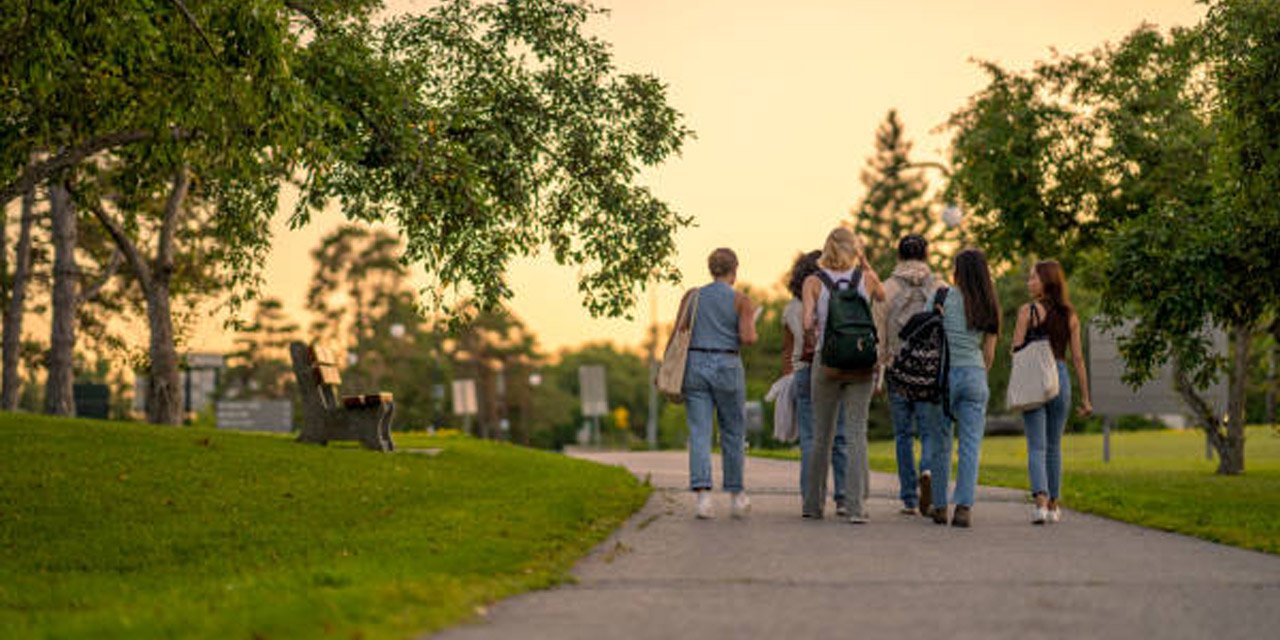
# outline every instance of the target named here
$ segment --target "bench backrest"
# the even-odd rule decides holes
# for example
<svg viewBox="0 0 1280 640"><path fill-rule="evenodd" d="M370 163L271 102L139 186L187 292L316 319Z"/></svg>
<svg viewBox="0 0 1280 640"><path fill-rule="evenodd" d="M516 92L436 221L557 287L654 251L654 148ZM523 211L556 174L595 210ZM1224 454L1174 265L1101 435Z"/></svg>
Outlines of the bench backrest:
<svg viewBox="0 0 1280 640"><path fill-rule="evenodd" d="M309 346L300 342L292 342L290 346L290 353L300 393L303 399L304 413L316 412L316 418L328 411L332 411L340 406L340 389L341 379L334 352L321 346Z"/></svg>
<svg viewBox="0 0 1280 640"><path fill-rule="evenodd" d="M308 355L311 361L313 375L325 408L331 410L339 406L341 378L337 363L336 354L331 350L318 345L312 345L309 350Z"/></svg>

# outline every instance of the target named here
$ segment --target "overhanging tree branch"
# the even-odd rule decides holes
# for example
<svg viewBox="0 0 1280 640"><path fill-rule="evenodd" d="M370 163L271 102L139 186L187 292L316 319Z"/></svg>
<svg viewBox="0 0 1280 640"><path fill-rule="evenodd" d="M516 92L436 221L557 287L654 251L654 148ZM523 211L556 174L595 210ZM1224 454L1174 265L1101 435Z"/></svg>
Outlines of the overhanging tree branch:
<svg viewBox="0 0 1280 640"><path fill-rule="evenodd" d="M87 208L102 225L115 242L118 248L122 252L137 276L139 283L145 295L149 293L153 285L152 273L149 265L138 249L118 221L113 218L96 198L90 199L80 197L76 192L72 191L73 198L83 206Z"/></svg>
<svg viewBox="0 0 1280 640"><path fill-rule="evenodd" d="M5 206L12 200L44 181L53 174L76 165L90 156L114 148L150 140L156 137L156 132L151 130L136 129L107 134L93 138L78 146L68 149L41 162L30 165L15 179L4 185L0 192L0 206ZM173 126L169 133L175 141L191 138L194 133Z"/></svg>

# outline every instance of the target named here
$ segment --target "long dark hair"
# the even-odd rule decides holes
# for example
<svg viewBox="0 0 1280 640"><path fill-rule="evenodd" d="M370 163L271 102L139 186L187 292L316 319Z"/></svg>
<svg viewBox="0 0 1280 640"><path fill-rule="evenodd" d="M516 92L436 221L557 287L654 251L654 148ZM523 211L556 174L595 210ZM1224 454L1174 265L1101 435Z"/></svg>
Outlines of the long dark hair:
<svg viewBox="0 0 1280 640"><path fill-rule="evenodd" d="M819 270L818 261L823 252L815 250L807 253L801 253L796 258L791 271L788 287L794 298L798 299L802 297L803 285L804 281Z"/></svg>
<svg viewBox="0 0 1280 640"><path fill-rule="evenodd" d="M954 259L956 284L963 296L968 329L990 334L999 334L1001 322L1001 310L985 255L979 249L969 248L960 252Z"/></svg>
<svg viewBox="0 0 1280 640"><path fill-rule="evenodd" d="M1042 288L1042 301L1046 308L1045 327L1051 338L1056 344L1065 344L1070 334L1070 322L1075 312L1071 304L1064 270L1059 262L1052 260L1047 260L1036 263L1034 269Z"/></svg>

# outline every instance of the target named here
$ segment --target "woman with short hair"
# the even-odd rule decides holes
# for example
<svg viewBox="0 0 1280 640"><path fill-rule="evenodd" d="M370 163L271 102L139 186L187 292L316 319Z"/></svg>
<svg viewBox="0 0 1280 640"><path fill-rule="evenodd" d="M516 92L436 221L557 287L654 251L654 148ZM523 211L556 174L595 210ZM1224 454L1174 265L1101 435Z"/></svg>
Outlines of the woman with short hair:
<svg viewBox="0 0 1280 640"><path fill-rule="evenodd" d="M950 521L953 527L969 527L976 490L980 449L985 429L987 403L990 395L987 375L994 358L995 343L1000 330L1001 310L985 256L979 249L965 249L954 258L953 286L943 302L943 323L950 354L948 393L950 411L955 420L959 452L956 485L951 501L956 506ZM932 516L935 523L947 524L948 499L947 495L953 428L951 419L936 422L939 432L935 434L929 470L932 476ZM937 303L935 294L931 307Z"/></svg>
<svg viewBox="0 0 1280 640"><path fill-rule="evenodd" d="M805 518L823 518L827 474L838 419L842 409L846 423L846 439L851 448L849 465L845 474L849 486L842 491L838 486L835 492L844 494L850 523L860 524L868 521L865 503L867 488L867 422L873 382L874 365L866 370L849 372L833 370L823 360L822 347L831 294L829 289L842 283L858 292L869 304L884 299L884 291L878 278L866 259L861 240L849 229L840 226L828 235L818 262L819 272L805 279L802 292L805 337L811 336L815 352L811 377L811 394L814 410L814 443L806 474L802 513Z"/></svg>
<svg viewBox="0 0 1280 640"><path fill-rule="evenodd" d="M737 256L730 248L718 248L710 254L707 265L714 281L696 290L698 296L683 385L689 432L690 487L696 494L696 516L702 520L715 517L711 496L712 482L711 445L714 414L719 424L723 466L722 488L731 494L731 516L744 518L750 507L743 482L745 411L745 375L739 351L741 346L756 343L755 317L756 307L747 296L734 290L738 266ZM690 290L682 300L677 318L682 322L695 290Z"/></svg>
<svg viewBox="0 0 1280 640"><path fill-rule="evenodd" d="M1082 398L1078 413L1086 417L1092 412L1086 367L1081 343L1079 319L1070 301L1064 270L1058 262L1049 260L1036 263L1028 275L1027 286L1033 300L1020 308L1013 337L1014 351L1020 350L1030 340L1047 338L1056 362L1059 390L1058 395L1046 404L1022 413L1027 444L1029 480L1035 503L1032 516L1032 524L1058 523L1061 518L1059 504L1061 487L1062 437L1071 405L1071 386L1065 359L1069 347Z"/></svg>

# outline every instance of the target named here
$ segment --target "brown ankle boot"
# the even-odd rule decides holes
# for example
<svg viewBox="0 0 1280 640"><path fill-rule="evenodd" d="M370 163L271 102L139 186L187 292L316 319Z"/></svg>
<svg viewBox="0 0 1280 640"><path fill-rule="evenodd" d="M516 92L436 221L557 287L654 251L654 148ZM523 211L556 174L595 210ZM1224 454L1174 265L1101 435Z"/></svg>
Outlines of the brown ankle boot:
<svg viewBox="0 0 1280 640"><path fill-rule="evenodd" d="M942 525L946 525L948 520L947 515L947 507L945 506L935 506L931 507L930 514L935 524Z"/></svg>
<svg viewBox="0 0 1280 640"><path fill-rule="evenodd" d="M968 506L956 505L950 525L954 527L969 528L971 523L971 508Z"/></svg>

